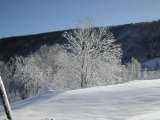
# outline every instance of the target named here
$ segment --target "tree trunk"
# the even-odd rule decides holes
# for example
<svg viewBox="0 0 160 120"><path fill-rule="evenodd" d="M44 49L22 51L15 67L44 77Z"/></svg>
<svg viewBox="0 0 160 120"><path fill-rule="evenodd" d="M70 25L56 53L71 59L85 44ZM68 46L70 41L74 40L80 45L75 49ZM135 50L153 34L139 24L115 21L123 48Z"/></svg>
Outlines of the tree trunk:
<svg viewBox="0 0 160 120"><path fill-rule="evenodd" d="M86 68L85 63L86 56L85 47L85 43L83 40L82 44L81 48L82 46L82 55L81 68L81 88L83 88L87 86L86 77L86 75L85 66Z"/></svg>
<svg viewBox="0 0 160 120"><path fill-rule="evenodd" d="M11 110L8 99L4 86L3 82L0 76L0 94L3 105L6 115L9 120L13 120Z"/></svg>
<svg viewBox="0 0 160 120"><path fill-rule="evenodd" d="M82 60L81 71L81 88L83 88L87 87L87 67L85 65L85 55Z"/></svg>
<svg viewBox="0 0 160 120"><path fill-rule="evenodd" d="M84 86L84 76L82 72L81 73L81 88L85 87Z"/></svg>

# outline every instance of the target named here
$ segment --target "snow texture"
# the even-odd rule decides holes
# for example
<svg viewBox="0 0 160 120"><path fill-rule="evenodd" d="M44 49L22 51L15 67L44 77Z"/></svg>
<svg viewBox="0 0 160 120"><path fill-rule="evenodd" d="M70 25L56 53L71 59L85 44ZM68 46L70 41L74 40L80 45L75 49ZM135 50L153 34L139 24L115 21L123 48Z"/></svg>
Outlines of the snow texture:
<svg viewBox="0 0 160 120"><path fill-rule="evenodd" d="M159 120L160 118L159 113L160 115L160 80L146 80L138 81L138 80L122 84L90 88L74 90L65 92L57 93L55 91L49 90L44 93L18 103L12 104L13 116L15 120L43 120L47 118L55 120ZM6 117L2 111L1 114L0 119L4 119ZM1 111L4 110L0 106Z"/></svg>

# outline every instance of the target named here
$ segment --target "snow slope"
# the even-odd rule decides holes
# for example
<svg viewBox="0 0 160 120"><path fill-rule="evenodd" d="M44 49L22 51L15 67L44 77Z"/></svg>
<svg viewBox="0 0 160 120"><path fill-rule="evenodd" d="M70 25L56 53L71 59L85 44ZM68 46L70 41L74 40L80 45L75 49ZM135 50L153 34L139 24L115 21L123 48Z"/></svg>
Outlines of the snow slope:
<svg viewBox="0 0 160 120"><path fill-rule="evenodd" d="M155 59L151 59L143 63L142 62L142 67L143 65L146 69L146 67L150 69L154 69L159 66L160 66L160 58L153 58Z"/></svg>
<svg viewBox="0 0 160 120"><path fill-rule="evenodd" d="M15 120L43 120L46 118L57 120L160 120L160 115L159 117L160 111L160 80L145 80L143 81L134 81L122 84L106 86L107 87L99 87L83 89L69 91L55 94L55 92L50 90L44 94L38 95L34 97L12 105L13 113ZM0 120L6 116L1 113ZM2 106L0 109L2 110Z"/></svg>

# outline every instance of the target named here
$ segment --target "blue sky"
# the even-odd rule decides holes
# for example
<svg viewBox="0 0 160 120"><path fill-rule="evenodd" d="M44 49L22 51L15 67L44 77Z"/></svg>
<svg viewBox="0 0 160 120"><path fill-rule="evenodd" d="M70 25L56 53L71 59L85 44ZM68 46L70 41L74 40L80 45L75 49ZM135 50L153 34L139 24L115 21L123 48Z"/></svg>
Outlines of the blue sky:
<svg viewBox="0 0 160 120"><path fill-rule="evenodd" d="M0 38L13 36L22 35L41 33L45 32L62 30L64 29L68 29L72 27L72 22L78 19L82 19L86 17L92 17L94 20L97 26L102 25L100 24L106 23L110 25L116 25L120 24L133 23L147 21L151 21L160 19L160 0L0 0Z"/></svg>

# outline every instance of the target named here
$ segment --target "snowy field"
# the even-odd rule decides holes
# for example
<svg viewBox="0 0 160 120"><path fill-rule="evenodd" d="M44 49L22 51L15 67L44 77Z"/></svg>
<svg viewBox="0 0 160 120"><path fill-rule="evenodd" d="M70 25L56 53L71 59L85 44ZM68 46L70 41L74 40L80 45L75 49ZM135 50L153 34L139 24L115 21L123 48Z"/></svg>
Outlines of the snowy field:
<svg viewBox="0 0 160 120"><path fill-rule="evenodd" d="M56 120L160 120L160 80L142 80L140 81L133 81L128 83L115 85L111 85L106 87L101 87L89 88L81 90L74 90L60 93L56 93L53 91L47 91L46 93L37 95L37 96L12 105L14 120L45 120L45 118ZM0 120L3 120L5 117L4 113L0 112ZM2 107L0 107L0 108L2 112Z"/></svg>
<svg viewBox="0 0 160 120"><path fill-rule="evenodd" d="M160 66L160 58L153 58L155 59L151 59L143 63L142 65L151 69L154 69L158 66Z"/></svg>

